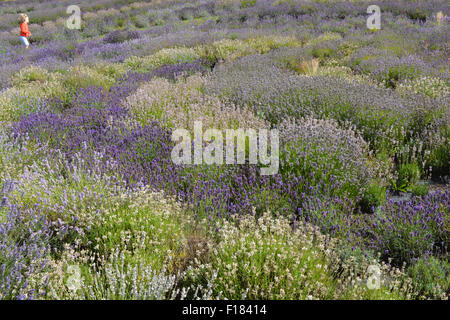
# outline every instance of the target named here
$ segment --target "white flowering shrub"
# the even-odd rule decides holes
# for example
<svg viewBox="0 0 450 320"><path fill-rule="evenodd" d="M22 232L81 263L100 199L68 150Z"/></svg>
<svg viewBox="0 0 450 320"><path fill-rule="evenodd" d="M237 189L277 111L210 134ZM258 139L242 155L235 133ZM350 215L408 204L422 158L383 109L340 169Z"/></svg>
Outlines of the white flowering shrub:
<svg viewBox="0 0 450 320"><path fill-rule="evenodd" d="M193 61L199 58L199 56L193 48L181 47L174 48L168 48L162 49L154 54L149 56L139 57L133 56L125 60L125 64L133 70L141 72L148 71L167 64L175 64L188 62Z"/></svg>
<svg viewBox="0 0 450 320"><path fill-rule="evenodd" d="M423 94L432 97L432 98L437 97L448 96L450 93L450 83L442 79L428 76L425 76L412 79L407 79L399 84L396 89L398 91L401 93L406 92L411 92Z"/></svg>
<svg viewBox="0 0 450 320"><path fill-rule="evenodd" d="M221 294L226 299L353 299L373 298L388 299L408 298L412 292L411 283L403 270L395 269L368 259L362 261L353 256L343 259L337 242L324 236L312 225L296 222L293 226L289 220L281 217L274 218L272 214L266 213L257 220L252 216L243 217L238 221L226 221L220 229L218 243L210 243L211 262L196 269L189 269L187 277L194 281L207 281L217 272L217 278L213 287L215 294ZM383 276L380 280L380 289L371 290L367 285L367 267L371 264L376 264L380 269Z"/></svg>
<svg viewBox="0 0 450 320"><path fill-rule="evenodd" d="M219 98L209 95L203 94L202 92L206 79L200 76L195 75L188 78L184 81L181 80L174 84L165 79L157 78L152 80L138 89L136 93L130 96L126 100L126 106L136 115L136 120L143 124L156 120L164 120L169 127L174 128L184 128L192 131L194 125L194 121L202 121L204 128L230 129L235 128L268 128L268 124L263 120L256 117L251 111L246 108L239 108L231 104L225 104Z"/></svg>

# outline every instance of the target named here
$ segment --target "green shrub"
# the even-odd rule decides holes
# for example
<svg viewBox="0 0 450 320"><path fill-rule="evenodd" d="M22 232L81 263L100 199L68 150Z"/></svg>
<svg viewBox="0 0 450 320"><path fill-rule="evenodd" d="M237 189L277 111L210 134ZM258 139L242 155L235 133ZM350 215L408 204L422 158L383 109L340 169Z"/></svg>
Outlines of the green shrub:
<svg viewBox="0 0 450 320"><path fill-rule="evenodd" d="M0 121L6 121L17 120L23 115L33 112L40 99L55 97L64 98L66 94L64 86L62 84L62 75L56 72L49 72L46 70L35 66L31 66L21 70L16 74L12 78L13 87L3 91L0 94Z"/></svg>
<svg viewBox="0 0 450 320"><path fill-rule="evenodd" d="M410 190L414 196L423 196L427 195L429 191L429 187L427 184L423 183L419 183L410 187Z"/></svg>
<svg viewBox="0 0 450 320"><path fill-rule="evenodd" d="M333 52L333 50L329 48L313 48L311 54L312 52L313 57L320 59L322 61L332 56Z"/></svg>
<svg viewBox="0 0 450 320"><path fill-rule="evenodd" d="M331 119L322 120L307 118L295 122L287 121L280 124L280 138L282 145L280 152L280 173L286 176L290 174L303 177L312 185L318 185L326 192L337 195L345 195L354 198L361 196L368 183L375 173L369 165L369 146L359 134L352 129L342 129L336 121Z"/></svg>
<svg viewBox="0 0 450 320"><path fill-rule="evenodd" d="M120 17L116 20L117 26L120 29L124 28L127 24L127 20L125 18L121 17Z"/></svg>
<svg viewBox="0 0 450 320"><path fill-rule="evenodd" d="M154 54L149 56L142 57L138 57L134 56L130 57L125 60L125 64L133 70L141 72L149 71L167 64L176 64L194 61L200 57L193 48L181 47L170 48L162 49Z"/></svg>
<svg viewBox="0 0 450 320"><path fill-rule="evenodd" d="M310 41L308 41L307 45L316 45L329 41L338 40L342 39L342 36L341 35L337 33L326 32L317 37L312 38Z"/></svg>
<svg viewBox="0 0 450 320"><path fill-rule="evenodd" d="M432 174L433 178L437 179L441 179L449 175L450 169L450 146L448 138L443 138L442 143L438 145L431 151L430 164L432 167ZM448 133L449 132L447 128Z"/></svg>
<svg viewBox="0 0 450 320"><path fill-rule="evenodd" d="M31 66L26 68L22 69L16 74L12 77L11 81L14 86L19 87L23 87L27 85L31 84L35 82L39 82L42 83L48 81L50 77L50 75L48 71L39 67Z"/></svg>
<svg viewBox="0 0 450 320"><path fill-rule="evenodd" d="M113 85L115 81L113 78L103 74L90 67L81 65L70 68L63 76L63 84L66 89L66 99L70 98L71 94L72 94L81 88L86 88L92 86L104 87L105 89L109 89Z"/></svg>
<svg viewBox="0 0 450 320"><path fill-rule="evenodd" d="M225 40L216 41L211 44L204 45L196 48L196 52L203 58L215 63L219 61L226 60L233 60L239 57L253 53L257 52L252 46L242 40L238 40L224 39Z"/></svg>
<svg viewBox="0 0 450 320"><path fill-rule="evenodd" d="M450 263L445 259L440 259L432 256L419 259L408 268L408 274L412 279L415 290L419 295L419 298L438 299L446 299L450 288Z"/></svg>
<svg viewBox="0 0 450 320"><path fill-rule="evenodd" d="M126 65L118 63L97 63L94 65L89 65L90 69L91 68L96 72L108 78L109 79L116 79L118 78L127 72L127 68Z"/></svg>
<svg viewBox="0 0 450 320"><path fill-rule="evenodd" d="M424 22L427 20L427 13L424 9L420 8L413 8L415 9L411 9L407 10L406 14L410 19L419 21Z"/></svg>
<svg viewBox="0 0 450 320"><path fill-rule="evenodd" d="M241 0L240 3L241 8L247 8L252 7L256 4L256 0Z"/></svg>
<svg viewBox="0 0 450 320"><path fill-rule="evenodd" d="M149 26L149 22L148 18L144 15L143 15L132 16L131 20L135 25L138 28L146 28Z"/></svg>
<svg viewBox="0 0 450 320"><path fill-rule="evenodd" d="M396 90L401 93L405 93L409 92L420 93L428 96L433 98L438 97L442 97L450 95L450 87L449 83L439 78L424 76L411 79L406 79L400 83L396 86Z"/></svg>

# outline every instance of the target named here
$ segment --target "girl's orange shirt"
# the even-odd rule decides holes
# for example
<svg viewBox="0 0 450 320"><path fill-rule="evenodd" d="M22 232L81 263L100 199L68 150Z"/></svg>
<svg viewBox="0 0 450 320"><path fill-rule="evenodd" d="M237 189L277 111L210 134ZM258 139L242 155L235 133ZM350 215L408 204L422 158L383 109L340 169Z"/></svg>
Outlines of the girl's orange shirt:
<svg viewBox="0 0 450 320"><path fill-rule="evenodd" d="M27 37L29 37L31 34L28 28L28 24L25 22L24 22L20 24L20 28L21 32L20 31L20 36Z"/></svg>

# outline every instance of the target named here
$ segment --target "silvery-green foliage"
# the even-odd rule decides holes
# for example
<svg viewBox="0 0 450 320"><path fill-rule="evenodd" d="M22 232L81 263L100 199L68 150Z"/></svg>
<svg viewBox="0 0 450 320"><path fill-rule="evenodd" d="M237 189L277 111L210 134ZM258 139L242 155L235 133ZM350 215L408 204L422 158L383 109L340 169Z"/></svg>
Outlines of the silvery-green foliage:
<svg viewBox="0 0 450 320"><path fill-rule="evenodd" d="M312 118L285 120L280 125L280 138L282 142L281 163L281 173L292 173L306 177L317 183L321 182L331 186L336 181L342 185L342 189L354 196L361 195L369 181L376 176L373 168L369 167L370 150L368 145L360 135L352 129L342 129L334 119L320 120Z"/></svg>
<svg viewBox="0 0 450 320"><path fill-rule="evenodd" d="M433 131L435 135L440 135L447 125L436 125L445 121L445 113L449 102L447 97L431 98L427 96L414 94L402 95L392 90L371 85L358 80L324 76L300 76L282 69L281 63L269 55L252 55L240 59L232 63L216 67L207 86L206 92L217 95L238 105L248 105L258 115L264 118L274 126L278 125L286 118L314 117L319 119L330 118L337 120L340 124L350 123L358 129L374 151L395 150L397 146L418 138L422 139L426 132ZM429 143L423 140L424 145Z"/></svg>

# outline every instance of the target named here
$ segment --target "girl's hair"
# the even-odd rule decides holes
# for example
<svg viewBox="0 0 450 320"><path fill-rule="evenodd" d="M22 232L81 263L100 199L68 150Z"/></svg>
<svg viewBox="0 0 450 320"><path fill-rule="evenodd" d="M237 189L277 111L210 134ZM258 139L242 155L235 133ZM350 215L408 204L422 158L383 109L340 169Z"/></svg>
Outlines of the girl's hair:
<svg viewBox="0 0 450 320"><path fill-rule="evenodd" d="M25 21L28 17L26 14L20 14L19 16L19 20L21 23Z"/></svg>

